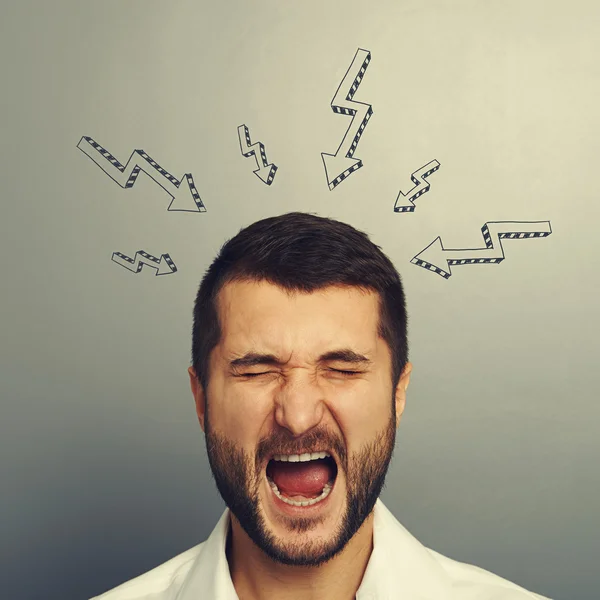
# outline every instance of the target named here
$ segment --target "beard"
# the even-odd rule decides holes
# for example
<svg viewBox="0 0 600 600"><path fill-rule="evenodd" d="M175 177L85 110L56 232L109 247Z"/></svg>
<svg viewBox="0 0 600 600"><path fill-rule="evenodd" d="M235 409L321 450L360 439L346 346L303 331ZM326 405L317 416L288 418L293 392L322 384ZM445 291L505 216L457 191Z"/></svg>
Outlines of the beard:
<svg viewBox="0 0 600 600"><path fill-rule="evenodd" d="M208 403L206 407L205 430L207 454L213 477L218 490L226 505L254 544L275 562L286 565L312 567L321 566L339 554L371 513L382 490L395 447L396 427L395 402L392 401L391 415L387 425L374 438L349 457L341 440L327 429L321 428L313 430L299 441L293 439L287 430L281 430L269 438L258 441L256 457L250 456L230 439L212 430L210 426ZM292 542L279 540L270 530L260 508L260 491L266 465L265 461L274 454L287 454L300 453L306 449L315 447L330 448L335 453L338 472L344 470L346 482L346 506L341 520L330 539L323 541ZM312 530L323 521L319 518L285 517L285 523L288 530L299 534Z"/></svg>

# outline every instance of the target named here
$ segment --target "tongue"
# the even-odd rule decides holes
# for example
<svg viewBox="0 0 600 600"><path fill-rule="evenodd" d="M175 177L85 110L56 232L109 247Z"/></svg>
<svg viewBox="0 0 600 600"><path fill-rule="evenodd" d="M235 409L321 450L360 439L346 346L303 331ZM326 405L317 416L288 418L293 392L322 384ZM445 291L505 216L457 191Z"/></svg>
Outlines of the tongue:
<svg viewBox="0 0 600 600"><path fill-rule="evenodd" d="M329 463L326 460L320 459L303 462L286 462L273 460L269 463L268 470L268 474L277 486L280 492L288 496L297 495L308 496L320 494L326 484L333 476L333 472Z"/></svg>

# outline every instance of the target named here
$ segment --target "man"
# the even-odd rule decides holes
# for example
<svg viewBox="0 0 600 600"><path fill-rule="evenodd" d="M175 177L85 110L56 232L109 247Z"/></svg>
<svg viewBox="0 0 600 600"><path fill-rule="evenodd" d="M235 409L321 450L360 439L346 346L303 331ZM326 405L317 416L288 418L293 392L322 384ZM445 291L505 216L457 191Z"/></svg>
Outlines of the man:
<svg viewBox="0 0 600 600"><path fill-rule="evenodd" d="M195 303L190 380L198 417L206 438L207 455L216 484L227 508L207 541L101 596L97 600L270 600L381 600L537 600L541 597L480 568L451 560L419 544L379 500L394 449L395 437L405 406L412 365L408 362L407 325L403 287L394 265L365 234L342 222L298 212L261 220L244 229L224 245L202 280Z"/></svg>

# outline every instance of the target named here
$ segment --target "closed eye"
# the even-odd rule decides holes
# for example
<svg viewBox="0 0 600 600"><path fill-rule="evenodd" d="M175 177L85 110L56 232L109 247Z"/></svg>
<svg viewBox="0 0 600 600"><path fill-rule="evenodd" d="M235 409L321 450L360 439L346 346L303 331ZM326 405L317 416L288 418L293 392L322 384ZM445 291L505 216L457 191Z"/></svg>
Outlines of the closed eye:
<svg viewBox="0 0 600 600"><path fill-rule="evenodd" d="M351 375L359 374L361 372L359 371L353 371L345 370L331 369L331 371L338 373L339 373L350 376Z"/></svg>
<svg viewBox="0 0 600 600"><path fill-rule="evenodd" d="M338 373L348 376L356 375L361 373L361 371L342 370L336 369L330 369L331 372ZM271 371L266 372L253 373L240 373L235 376L242 377L250 377L250 378L268 374L275 373Z"/></svg>
<svg viewBox="0 0 600 600"><path fill-rule="evenodd" d="M236 377L256 377L258 376L268 374L273 372L261 372L259 373L243 373L235 374Z"/></svg>

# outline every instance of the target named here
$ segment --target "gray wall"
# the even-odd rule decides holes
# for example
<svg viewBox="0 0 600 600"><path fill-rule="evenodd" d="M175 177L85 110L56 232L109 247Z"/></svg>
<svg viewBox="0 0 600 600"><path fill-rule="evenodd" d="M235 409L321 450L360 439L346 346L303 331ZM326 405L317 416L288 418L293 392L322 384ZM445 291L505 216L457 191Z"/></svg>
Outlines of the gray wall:
<svg viewBox="0 0 600 600"><path fill-rule="evenodd" d="M441 553L480 566L554 599L597 599L599 473L598 262L599 193L595 178L599 153L600 5L592 0L389 1L232 2L132 0L126 2L24 1L4 2L0 24L2 76L2 313L0 566L3 599L77 600L95 595L153 567L206 538L224 508L212 481L187 381L192 301L202 274L224 240L256 219L300 209L340 219L367 231L397 265L407 288L413 378L383 501L418 539ZM335 152L352 118L332 113L330 103L358 47L370 50L373 57L354 100L373 104L373 113L354 155L365 164L331 192L328 188L320 152ZM168 211L170 196L143 172L131 189L122 189L77 147L82 136L91 136L124 164L135 149L142 149L178 179L191 172L207 212ZM448 280L410 261L439 235L446 249L481 248L483 224L498 221L550 221L553 234L537 239L504 239L502 263L454 266ZM236 129L244 123L279 169L271 187L254 176L255 160L241 155ZM397 192L411 189L410 174L435 158L441 165L411 214L394 213ZM116 250L132 257L137 250L172 256L178 271L160 277L148 266L136 275L110 259Z"/></svg>

